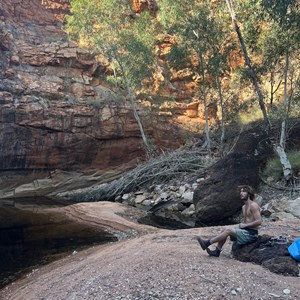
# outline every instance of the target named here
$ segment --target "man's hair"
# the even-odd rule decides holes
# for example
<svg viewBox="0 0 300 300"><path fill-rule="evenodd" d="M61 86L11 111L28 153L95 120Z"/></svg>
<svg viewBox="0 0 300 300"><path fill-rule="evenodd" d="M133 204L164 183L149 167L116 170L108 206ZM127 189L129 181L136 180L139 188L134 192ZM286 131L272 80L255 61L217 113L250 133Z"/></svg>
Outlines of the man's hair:
<svg viewBox="0 0 300 300"><path fill-rule="evenodd" d="M255 196L254 191L252 187L248 185L242 185L244 186L239 186L239 190L243 189L244 190L247 192L251 200L254 200L255 198Z"/></svg>

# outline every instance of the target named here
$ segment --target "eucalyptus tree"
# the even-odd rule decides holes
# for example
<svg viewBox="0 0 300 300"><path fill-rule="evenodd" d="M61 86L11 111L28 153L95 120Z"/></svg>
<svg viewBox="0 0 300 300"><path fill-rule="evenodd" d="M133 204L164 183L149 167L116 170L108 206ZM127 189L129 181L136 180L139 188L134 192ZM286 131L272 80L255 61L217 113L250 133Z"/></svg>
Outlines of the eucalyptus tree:
<svg viewBox="0 0 300 300"><path fill-rule="evenodd" d="M112 64L116 65L115 72L116 77L120 78L125 89L132 106L134 115L139 127L143 142L149 155L151 148L145 133L139 116L136 107L135 91L142 86L143 79L151 78L154 67L154 54L152 50L155 40L153 33L155 29L155 23L148 12L144 12L138 15L134 11L129 0L73 0L71 3L71 14L67 19L66 29L72 39L79 41L81 46L87 47L91 51L96 54L101 54L108 58Z"/></svg>
<svg viewBox="0 0 300 300"><path fill-rule="evenodd" d="M270 89L269 94L271 108L274 103L274 98L277 94L278 101L282 96L281 94L283 86L283 102L282 106L277 106L276 114L282 118L281 129L279 136L279 140L274 146L283 167L284 177L288 180L293 177L290 163L285 152L285 144L287 136L288 124L288 118L295 89L297 89L297 81L299 83L299 50L300 30L299 26L300 22L300 5L299 1L293 0L248 0L241 3L241 10L249 12L246 14L241 14L245 38L248 42L249 48L252 52L254 56L258 57L260 65L256 64L256 74L260 79L261 85L269 78Z"/></svg>
<svg viewBox="0 0 300 300"><path fill-rule="evenodd" d="M246 45L236 17L235 9L234 8L231 0L226 0L226 3L231 16L233 25L236 32L244 55L245 63L248 69L249 75L252 80L255 89L258 96L258 97L260 108L262 112L264 120L268 129L270 128L270 123L267 112L265 104L264 97L259 84L257 78L256 74L253 69L251 59L250 59Z"/></svg>
<svg viewBox="0 0 300 300"><path fill-rule="evenodd" d="M288 123L288 119L295 86L295 84L299 84L300 79L299 64L299 57L300 53L299 49L300 43L300 3L296 0L260 0L259 3L264 13L265 13L270 26L277 34L276 44L279 45L271 52L275 58L275 59L284 61L283 83L284 87L283 100L283 115L279 141L275 146L276 151L280 159L283 169L284 176L288 182L293 178L292 169L290 162L287 157L285 150L285 145L287 137ZM293 61L295 65L291 65L291 57L294 57Z"/></svg>
<svg viewBox="0 0 300 300"><path fill-rule="evenodd" d="M184 0L162 0L158 2L159 12L158 19L163 26L166 33L176 36L178 44L174 45L169 56L169 60L173 61L173 65L177 64L181 61L186 64L189 59L194 58L198 61L196 73L199 73L199 83L201 90L201 95L203 98L205 118L205 129L206 145L209 151L211 147L208 114L208 93L210 85L208 78L207 80L208 75L215 77L219 96L222 114L222 126L221 143L223 143L224 137L224 110L221 86L220 81L220 76L225 64L226 58L225 52L221 46L225 39L223 29L224 27L220 25L221 19L218 19L219 16L213 8L210 1ZM194 64L190 62L191 67Z"/></svg>
<svg viewBox="0 0 300 300"><path fill-rule="evenodd" d="M223 153L225 134L225 112L226 110L221 81L222 81L222 77L226 77L229 73L229 66L228 59L230 55L231 51L235 49L235 45L232 41L230 32L227 26L228 22L226 18L224 18L224 6L220 3L214 7L210 7L211 12L210 19L210 25L206 37L206 41L211 48L210 54L208 57L208 73L214 77L215 85L217 92L219 100L221 111L221 136L220 138L221 148L222 155Z"/></svg>

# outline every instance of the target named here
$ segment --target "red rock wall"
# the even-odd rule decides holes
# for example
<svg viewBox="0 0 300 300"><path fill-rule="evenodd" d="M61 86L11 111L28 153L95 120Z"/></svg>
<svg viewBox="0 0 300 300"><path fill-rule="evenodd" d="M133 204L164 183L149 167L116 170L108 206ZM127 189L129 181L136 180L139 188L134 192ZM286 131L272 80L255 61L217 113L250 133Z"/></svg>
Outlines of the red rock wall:
<svg viewBox="0 0 300 300"><path fill-rule="evenodd" d="M117 105L104 105L117 96L101 80L101 76L110 71L105 59L97 61L86 51L67 41L65 33L60 28L64 9L68 9L68 1L20 0L2 0L0 10L0 170L35 169L71 169L94 168L104 169L132 162L142 158L145 154L140 136L139 130L131 109L124 100ZM140 112L147 133L158 148L176 148L184 142L190 129L199 121L196 109L184 104L172 112L168 109L158 107L160 113L154 113L140 105ZM171 123L175 120L176 124Z"/></svg>
<svg viewBox="0 0 300 300"><path fill-rule="evenodd" d="M105 71L106 66L96 62L87 51L82 50L67 42L65 35L50 10L46 10L38 0L23 1L11 0L4 0L1 7L0 34L1 67L0 76L0 169L22 169L51 168L70 169L95 167L106 168L132 161L144 154L137 126L130 108L125 104L110 107L104 106L100 109L94 106L87 105L87 101L97 98L99 102L109 96L111 91L100 84L92 75L100 68ZM52 5L64 1L49 1Z"/></svg>
<svg viewBox="0 0 300 300"><path fill-rule="evenodd" d="M65 15L69 14L70 8L70 0L40 0L41 4L49 11L53 14L56 20L63 22L65 21Z"/></svg>

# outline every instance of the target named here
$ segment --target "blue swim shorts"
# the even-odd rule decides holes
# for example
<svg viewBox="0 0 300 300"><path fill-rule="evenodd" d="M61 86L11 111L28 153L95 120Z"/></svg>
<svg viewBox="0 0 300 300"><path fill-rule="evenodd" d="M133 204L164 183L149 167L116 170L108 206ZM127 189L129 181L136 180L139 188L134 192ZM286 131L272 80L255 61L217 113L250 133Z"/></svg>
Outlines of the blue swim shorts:
<svg viewBox="0 0 300 300"><path fill-rule="evenodd" d="M236 241L238 245L243 245L252 243L256 241L258 237L258 229L246 228L240 229L242 228L235 227L234 229L236 233L237 237L236 236Z"/></svg>

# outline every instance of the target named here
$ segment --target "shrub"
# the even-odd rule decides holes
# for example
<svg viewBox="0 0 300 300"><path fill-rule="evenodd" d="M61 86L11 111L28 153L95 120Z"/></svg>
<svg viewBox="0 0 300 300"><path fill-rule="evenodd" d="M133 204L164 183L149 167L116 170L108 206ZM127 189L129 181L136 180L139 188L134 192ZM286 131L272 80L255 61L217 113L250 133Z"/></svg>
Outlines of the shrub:
<svg viewBox="0 0 300 300"><path fill-rule="evenodd" d="M280 159L276 157L269 160L268 161L264 170L263 174L265 178L271 177L276 181L282 179L283 175L282 164L281 166ZM296 174L300 172L300 152L298 151L293 151L286 154L291 164L293 173Z"/></svg>
<svg viewBox="0 0 300 300"><path fill-rule="evenodd" d="M87 104L96 108L101 108L107 105L117 105L121 103L122 99L122 97L121 96L116 94L117 95L111 94L107 94L107 96L105 97L98 97L90 99L87 100Z"/></svg>
<svg viewBox="0 0 300 300"><path fill-rule="evenodd" d="M289 158L292 168L294 174L298 174L300 171L300 151L294 151L290 153L289 152L288 157Z"/></svg>

